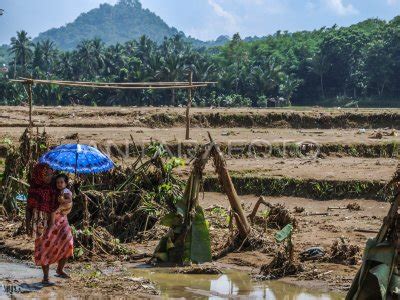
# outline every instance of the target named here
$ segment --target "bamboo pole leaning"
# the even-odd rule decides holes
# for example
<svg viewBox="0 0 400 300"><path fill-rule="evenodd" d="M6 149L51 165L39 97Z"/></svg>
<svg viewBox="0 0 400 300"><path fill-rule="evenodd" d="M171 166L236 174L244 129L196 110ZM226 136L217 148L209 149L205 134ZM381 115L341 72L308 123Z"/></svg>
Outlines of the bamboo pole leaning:
<svg viewBox="0 0 400 300"><path fill-rule="evenodd" d="M236 190L228 171L227 167L226 162L217 144L213 140L209 132L208 133L210 140L213 145L211 155L213 159L216 173L217 173L220 183L224 191L227 196L234 214L238 229L240 238L244 241L246 239L251 230L251 227L246 216L242 207L240 199L237 194Z"/></svg>

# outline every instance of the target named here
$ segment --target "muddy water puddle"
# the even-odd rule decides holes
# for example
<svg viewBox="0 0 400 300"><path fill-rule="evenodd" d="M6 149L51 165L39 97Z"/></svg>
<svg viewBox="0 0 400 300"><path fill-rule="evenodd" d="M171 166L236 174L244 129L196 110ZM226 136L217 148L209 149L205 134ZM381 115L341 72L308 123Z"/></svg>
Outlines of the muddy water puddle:
<svg viewBox="0 0 400 300"><path fill-rule="evenodd" d="M33 293L41 290L43 286L40 282L41 274L41 270L30 265L23 263L19 263L12 260L0 257L0 299L4 299L13 298L15 299L15 295L20 296L27 293Z"/></svg>
<svg viewBox="0 0 400 300"><path fill-rule="evenodd" d="M139 270L135 269L132 271L135 276L139 276L151 280L160 289L161 295L167 298L208 299L254 299L283 300L318 300L343 299L344 295L339 293L314 291L305 289L297 286L276 281L260 282L254 282L247 273L242 272L225 270L225 274L221 275L198 275L176 274L170 273L164 269L143 269Z"/></svg>
<svg viewBox="0 0 400 300"><path fill-rule="evenodd" d="M159 290L161 294L160 299L168 299L172 298L187 299L255 299L282 300L318 300L343 299L344 295L336 293L315 291L292 285L280 282L253 282L247 273L226 270L224 275L192 275L171 273L168 269L140 268L129 269L133 276L151 280ZM30 265L23 263L0 258L0 299L40 299L113 299L113 295L103 295L104 297L95 296L94 298L90 295L69 295L67 290L51 288L47 294L43 292L47 289L39 283L41 278L41 270ZM132 294L132 299L137 298Z"/></svg>

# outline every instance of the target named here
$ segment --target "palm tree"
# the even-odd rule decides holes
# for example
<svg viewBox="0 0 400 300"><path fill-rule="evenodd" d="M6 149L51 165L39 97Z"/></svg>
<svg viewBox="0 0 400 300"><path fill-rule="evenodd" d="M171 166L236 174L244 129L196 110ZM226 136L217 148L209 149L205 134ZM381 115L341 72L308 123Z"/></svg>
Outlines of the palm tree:
<svg viewBox="0 0 400 300"><path fill-rule="evenodd" d="M66 80L73 80L74 70L72 56L73 55L69 52L64 52L60 54L57 71L62 79Z"/></svg>
<svg viewBox="0 0 400 300"><path fill-rule="evenodd" d="M182 36L177 35L171 38L165 38L165 39L159 50L160 50L162 57L161 61L162 65L156 73L155 76L156 79L165 81L172 82L180 80L183 76L185 65L190 65L187 62L191 50L183 41ZM170 105L176 105L176 90L172 88L171 94L171 98Z"/></svg>
<svg viewBox="0 0 400 300"><path fill-rule="evenodd" d="M303 81L295 78L294 79L293 73L289 75L285 74L279 88L280 89L280 93L285 99L288 103L289 104L291 104L291 100L293 96L294 92L295 93L302 82Z"/></svg>
<svg viewBox="0 0 400 300"><path fill-rule="evenodd" d="M92 46L91 49L91 54L96 63L95 68L96 66L96 71L100 70L104 65L104 58L105 60L104 51L104 43L99 38L95 38L95 39L91 41Z"/></svg>
<svg viewBox="0 0 400 300"><path fill-rule="evenodd" d="M117 43L115 46L113 45L107 48L104 54L104 72L105 76L115 76L119 73L121 69L125 67L126 56L125 53L124 48L121 44Z"/></svg>
<svg viewBox="0 0 400 300"><path fill-rule="evenodd" d="M57 53L56 48L54 42L51 41L47 39L40 44L42 54L43 62L43 69L49 74L53 70L51 70L54 63L56 59Z"/></svg>
<svg viewBox="0 0 400 300"><path fill-rule="evenodd" d="M226 50L226 56L230 64L230 68L235 76L232 83L235 85L235 93L238 94L239 90L239 85L241 81L243 69L248 61L248 53L246 49L244 41L240 37L239 33L236 33L228 44Z"/></svg>
<svg viewBox="0 0 400 300"><path fill-rule="evenodd" d="M93 53L93 45L92 41L88 40L83 40L77 47L77 53L80 64L80 67L82 71L81 73L85 76L90 78L90 77L94 76L97 68L97 59L92 55Z"/></svg>
<svg viewBox="0 0 400 300"><path fill-rule="evenodd" d="M178 80L181 76L183 69L184 63L183 65L182 56L180 55L176 55L172 53L168 53L170 54L167 56L162 60L163 64L160 69L156 74L157 79L169 82L173 82ZM175 106L176 102L176 90L172 88L171 94L171 98L170 105Z"/></svg>
<svg viewBox="0 0 400 300"><path fill-rule="evenodd" d="M257 96L270 96L278 86L281 78L282 74L281 66L277 63L275 58L271 57L260 63L260 65L252 66L248 81L250 84L252 90L257 91Z"/></svg>
<svg viewBox="0 0 400 300"><path fill-rule="evenodd" d="M21 65L22 69L22 74L26 76L26 67L32 57L33 53L32 49L33 45L31 39L26 31L22 30L22 31L17 32L17 37L11 37L11 44L10 53L14 55L14 79L16 76L16 69L17 65Z"/></svg>

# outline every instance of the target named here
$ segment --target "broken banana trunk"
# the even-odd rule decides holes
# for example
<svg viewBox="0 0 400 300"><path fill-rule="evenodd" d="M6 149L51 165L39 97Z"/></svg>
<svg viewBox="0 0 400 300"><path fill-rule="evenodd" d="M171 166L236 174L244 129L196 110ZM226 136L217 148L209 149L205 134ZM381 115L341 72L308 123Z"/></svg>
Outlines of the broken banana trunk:
<svg viewBox="0 0 400 300"><path fill-rule="evenodd" d="M389 213L385 218L382 226L376 238L368 240L363 257L363 263L361 268L357 274L347 295L345 300L383 299L381 300L392 299L397 299L400 295L400 262L399 258L400 244L400 216L398 212L400 201L400 192L392 204Z"/></svg>
<svg viewBox="0 0 400 300"><path fill-rule="evenodd" d="M212 261L209 230L205 219L203 210L199 204L199 193L203 183L203 172L206 164L212 155L216 172L218 175L222 187L228 198L234 214L240 238L244 241L250 232L251 228L242 208L240 200L228 172L225 161L218 147L210 137L211 143L204 148L198 155L193 164L193 168L187 183L183 197L176 200L176 212L168 214L161 220L161 224L170 227L168 234L161 240L154 253L154 258L164 262L181 263L202 263Z"/></svg>
<svg viewBox="0 0 400 300"><path fill-rule="evenodd" d="M187 183L183 197L176 200L176 212L170 213L162 218L161 224L170 227L170 229L166 236L162 238L154 253L155 258L164 262L169 262L183 264L192 262L197 263L204 263L212 260L211 251L211 246L209 230L204 217L203 209L200 207L198 199L202 183L203 173L204 168L209 158L211 147L207 147L195 159L192 171Z"/></svg>

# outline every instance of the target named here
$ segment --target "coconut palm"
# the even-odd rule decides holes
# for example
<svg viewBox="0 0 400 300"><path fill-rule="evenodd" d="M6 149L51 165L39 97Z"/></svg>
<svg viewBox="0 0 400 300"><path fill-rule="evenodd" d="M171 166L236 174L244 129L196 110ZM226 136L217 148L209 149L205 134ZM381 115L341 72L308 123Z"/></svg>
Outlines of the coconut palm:
<svg viewBox="0 0 400 300"><path fill-rule="evenodd" d="M55 61L57 57L57 51L54 42L51 41L47 39L47 40L41 42L40 45L42 56L43 63L43 67L42 69L49 74L50 73Z"/></svg>
<svg viewBox="0 0 400 300"><path fill-rule="evenodd" d="M17 66L20 65L22 69L22 75L26 75L27 64L29 63L32 58L33 54L32 48L33 46L31 39L26 31L22 30L22 31L17 32L17 37L11 37L11 45L10 52L14 57L14 78L17 73Z"/></svg>

